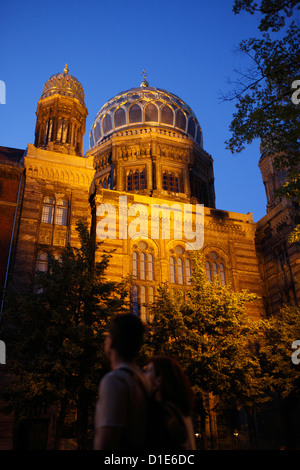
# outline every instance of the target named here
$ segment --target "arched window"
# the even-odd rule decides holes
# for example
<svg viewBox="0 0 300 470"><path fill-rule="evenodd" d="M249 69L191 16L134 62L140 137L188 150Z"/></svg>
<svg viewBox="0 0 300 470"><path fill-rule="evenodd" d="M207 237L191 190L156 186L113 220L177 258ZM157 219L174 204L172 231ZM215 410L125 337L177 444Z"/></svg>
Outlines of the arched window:
<svg viewBox="0 0 300 470"><path fill-rule="evenodd" d="M54 216L55 202L54 198L47 196L44 199L43 203L42 214L41 220L43 223L52 224L54 220Z"/></svg>
<svg viewBox="0 0 300 470"><path fill-rule="evenodd" d="M187 129L186 128L186 118L184 114L181 110L178 110L176 114L175 128L176 127L177 127L183 130Z"/></svg>
<svg viewBox="0 0 300 470"><path fill-rule="evenodd" d="M114 118L115 128L122 126L126 124L126 118L125 111L123 108L119 108L115 111Z"/></svg>
<svg viewBox="0 0 300 470"><path fill-rule="evenodd" d="M57 200L56 203L54 197L46 196L43 201L41 220L42 223L51 224L55 223L57 225L61 225L66 226L68 222L68 201L62 198Z"/></svg>
<svg viewBox="0 0 300 470"><path fill-rule="evenodd" d="M168 105L164 105L162 109L161 110L161 122L162 124L166 124L173 125L174 119L174 113L172 109Z"/></svg>
<svg viewBox="0 0 300 470"><path fill-rule="evenodd" d="M215 278L214 277L218 276L220 284L224 287L226 285L226 281L225 266L220 257L216 252L212 251L207 255L206 268L206 277L208 282L213 282L211 281Z"/></svg>
<svg viewBox="0 0 300 470"><path fill-rule="evenodd" d="M153 254L149 251L149 247L147 243L141 240L136 247L138 250L133 251L132 258L132 272L133 276L137 279L143 280L154 281L154 258Z"/></svg>
<svg viewBox="0 0 300 470"><path fill-rule="evenodd" d="M188 134L190 134L194 139L195 135L195 123L194 119L190 117L188 127Z"/></svg>
<svg viewBox="0 0 300 470"><path fill-rule="evenodd" d="M105 134L111 130L112 130L112 120L110 114L107 114L103 119L102 123L103 129L104 134Z"/></svg>
<svg viewBox="0 0 300 470"><path fill-rule="evenodd" d="M39 252L37 256L36 268L36 272L47 272L48 270L48 264L49 260L48 255L46 252Z"/></svg>
<svg viewBox="0 0 300 470"><path fill-rule="evenodd" d="M140 106L136 104L135 104L131 106L129 110L129 123L135 123L142 122L142 111Z"/></svg>
<svg viewBox="0 0 300 470"><path fill-rule="evenodd" d="M145 108L145 122L157 122L158 120L158 110L156 106L152 103L149 103Z"/></svg>
<svg viewBox="0 0 300 470"><path fill-rule="evenodd" d="M174 250L170 250L173 254L169 257L170 281L171 283L183 285L191 285L191 260L187 257L185 249L181 245L177 245L174 252Z"/></svg>
<svg viewBox="0 0 300 470"><path fill-rule="evenodd" d="M100 124L98 121L95 127L94 133L96 141L97 142L99 141L102 136Z"/></svg>
<svg viewBox="0 0 300 470"><path fill-rule="evenodd" d="M60 225L66 226L67 224L68 207L68 203L67 201L63 199L59 199L57 202L55 220L55 224Z"/></svg>
<svg viewBox="0 0 300 470"><path fill-rule="evenodd" d="M153 286L141 285L134 284L132 290L132 298L133 314L140 316L143 322L149 321L149 322L153 321L153 315L150 310L151 305L154 301L155 297L155 289Z"/></svg>

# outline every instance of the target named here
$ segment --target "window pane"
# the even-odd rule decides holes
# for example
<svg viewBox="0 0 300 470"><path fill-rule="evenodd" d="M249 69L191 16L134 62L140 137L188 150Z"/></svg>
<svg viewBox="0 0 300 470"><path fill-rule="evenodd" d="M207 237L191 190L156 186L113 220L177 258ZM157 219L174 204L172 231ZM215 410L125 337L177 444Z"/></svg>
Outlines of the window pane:
<svg viewBox="0 0 300 470"><path fill-rule="evenodd" d="M145 253L141 253L140 256L140 279L145 280L146 278L146 255Z"/></svg>
<svg viewBox="0 0 300 470"><path fill-rule="evenodd" d="M57 203L56 215L55 220L55 224L60 225L66 226L67 225L67 221L68 205L67 201L63 200L59 200Z"/></svg>
<svg viewBox="0 0 300 470"><path fill-rule="evenodd" d="M188 259L185 260L186 274L186 283L187 285L191 285L191 267L190 260Z"/></svg>
<svg viewBox="0 0 300 470"><path fill-rule="evenodd" d="M142 114L140 106L136 104L135 104L131 106L129 110L129 123L143 122L142 121Z"/></svg>
<svg viewBox="0 0 300 470"><path fill-rule="evenodd" d="M170 172L169 175L169 181L170 191L174 191L174 174Z"/></svg>
<svg viewBox="0 0 300 470"><path fill-rule="evenodd" d="M102 122L103 130L104 134L108 132L112 129L112 120L110 115L108 113L104 118Z"/></svg>
<svg viewBox="0 0 300 470"><path fill-rule="evenodd" d="M141 315L141 319L142 321L146 321L147 320L146 313L146 305L145 305L147 301L146 298L146 288L145 286L141 286L140 288L140 292L141 308L140 307Z"/></svg>
<svg viewBox="0 0 300 470"><path fill-rule="evenodd" d="M170 257L169 261L170 263L170 281L171 283L175 283L176 282L175 271L175 259L174 257Z"/></svg>
<svg viewBox="0 0 300 470"><path fill-rule="evenodd" d="M148 256L148 280L154 280L154 270L153 259L153 255L149 253Z"/></svg>
<svg viewBox="0 0 300 470"><path fill-rule="evenodd" d="M58 120L57 133L57 141L61 141L62 136L63 120L64 119L60 119Z"/></svg>
<svg viewBox="0 0 300 470"><path fill-rule="evenodd" d="M207 281L210 282L212 281L212 276L210 263L208 262L206 262L206 273Z"/></svg>
<svg viewBox="0 0 300 470"><path fill-rule="evenodd" d="M133 315L134 313L137 317L139 313L138 296L138 287L135 285L133 285Z"/></svg>
<svg viewBox="0 0 300 470"><path fill-rule="evenodd" d="M223 264L221 262L220 267L220 277L221 285L224 286L226 285L225 270L225 268Z"/></svg>
<svg viewBox="0 0 300 470"><path fill-rule="evenodd" d="M137 252L133 252L133 277L134 275L137 279L138 277L138 256Z"/></svg>
<svg viewBox="0 0 300 470"><path fill-rule="evenodd" d="M146 187L146 181L145 174L145 170L143 169L140 173L140 189L145 189Z"/></svg>
<svg viewBox="0 0 300 470"><path fill-rule="evenodd" d="M177 127L183 130L187 129L186 128L186 118L182 111L180 110L178 110L176 114L176 120L175 127Z"/></svg>
<svg viewBox="0 0 300 470"><path fill-rule="evenodd" d="M139 173L137 169L133 175L133 188L134 190L138 190L139 188Z"/></svg>
<svg viewBox="0 0 300 470"><path fill-rule="evenodd" d="M47 272L48 268L48 254L44 252L41 252L38 254L36 266L36 271L41 272Z"/></svg>
<svg viewBox="0 0 300 470"><path fill-rule="evenodd" d="M166 105L162 108L161 113L161 123L170 124L168 125L173 125L173 120L174 116L173 111L169 106Z"/></svg>
<svg viewBox="0 0 300 470"><path fill-rule="evenodd" d="M168 179L167 174L165 171L163 174L163 188L164 190L168 190Z"/></svg>
<svg viewBox="0 0 300 470"><path fill-rule="evenodd" d="M127 176L127 190L130 191L132 190L132 171L130 171Z"/></svg>
<svg viewBox="0 0 300 470"><path fill-rule="evenodd" d="M148 289L149 295L149 304L153 303L154 301L154 289L153 287L149 287L149 291Z"/></svg>
<svg viewBox="0 0 300 470"><path fill-rule="evenodd" d="M64 143L68 142L67 141L68 127L68 121L66 120L63 121L62 132L62 137L61 141Z"/></svg>
<svg viewBox="0 0 300 470"><path fill-rule="evenodd" d="M184 282L183 264L183 263L181 258L177 258L177 274L178 284L183 284Z"/></svg>
<svg viewBox="0 0 300 470"><path fill-rule="evenodd" d="M216 263L214 261L213 266L213 276L217 276L218 274L218 268Z"/></svg>
<svg viewBox="0 0 300 470"><path fill-rule="evenodd" d="M114 117L115 127L119 127L125 125L126 123L126 122L125 110L121 108L118 109L117 109L114 115Z"/></svg>
<svg viewBox="0 0 300 470"><path fill-rule="evenodd" d="M150 104L146 106L145 111L145 122L154 121L152 122L157 122L158 120L158 110L156 106L154 104L150 103Z"/></svg>
<svg viewBox="0 0 300 470"><path fill-rule="evenodd" d="M101 129L100 124L101 123L97 122L94 132L95 138L97 143L98 139L99 141L101 137Z"/></svg>
<svg viewBox="0 0 300 470"><path fill-rule="evenodd" d="M41 221L44 223L51 224L53 223L54 211L54 199L50 197L46 197L43 204Z"/></svg>
<svg viewBox="0 0 300 470"><path fill-rule="evenodd" d="M188 126L188 132L194 139L195 135L195 124L194 119L190 117L189 123Z"/></svg>

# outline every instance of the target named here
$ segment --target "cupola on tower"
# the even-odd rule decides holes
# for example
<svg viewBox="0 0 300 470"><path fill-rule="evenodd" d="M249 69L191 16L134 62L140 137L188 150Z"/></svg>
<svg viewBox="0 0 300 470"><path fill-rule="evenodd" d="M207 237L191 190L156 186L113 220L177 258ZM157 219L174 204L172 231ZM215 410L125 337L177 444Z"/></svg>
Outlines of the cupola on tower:
<svg viewBox="0 0 300 470"><path fill-rule="evenodd" d="M184 101L174 94L165 90L149 86L145 78L139 87L121 92L106 103L100 110L95 119L90 132L90 148L89 155L93 155L96 172L95 179L96 186L103 188L142 194L146 196L169 198L203 204L208 207L215 208L215 200L213 166L213 161L210 155L204 151L202 131L194 112Z"/></svg>
<svg viewBox="0 0 300 470"><path fill-rule="evenodd" d="M87 111L84 100L84 91L82 86L76 78L69 74L67 64L63 73L59 73L51 76L44 86L42 95L39 101L36 113L37 117L35 133L35 146L57 152L79 156L83 156L83 144Z"/></svg>

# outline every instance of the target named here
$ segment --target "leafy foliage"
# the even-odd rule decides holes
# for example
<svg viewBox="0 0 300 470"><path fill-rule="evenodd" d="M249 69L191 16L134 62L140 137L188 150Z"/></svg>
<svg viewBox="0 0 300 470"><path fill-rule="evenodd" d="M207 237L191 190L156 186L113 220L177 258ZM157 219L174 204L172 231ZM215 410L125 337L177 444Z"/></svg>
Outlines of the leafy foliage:
<svg viewBox="0 0 300 470"><path fill-rule="evenodd" d="M257 139L261 140L262 149L275 157L275 170L287 169L287 183L277 192L278 196L293 199L299 203L300 181L299 177L300 159L300 121L299 104L293 102L292 97L294 90L293 83L300 78L300 31L298 23L291 21L294 13L300 8L300 2L296 0L261 0L260 4L252 0L235 0L233 10L238 15L242 10L252 14L257 13L260 20L259 27L261 37L244 40L239 44L239 52L250 59L251 66L245 71L237 71L238 77L232 92L223 98L228 101L236 101L236 110L230 125L231 137L226 143L229 150L233 153L239 153L250 143ZM296 230L292 240L300 241Z"/></svg>
<svg viewBox="0 0 300 470"><path fill-rule="evenodd" d="M79 222L77 228L80 241L80 248L66 247L59 261L51 257L49 263L49 271L37 273L33 289L30 295L14 295L6 299L6 307L3 319L3 336L7 345L8 357L7 369L12 376L8 389L3 392L17 415L36 416L51 406L62 408L67 404L76 406L79 412L84 402L92 406L95 400L99 377L105 370L106 362L103 356L103 334L110 317L124 307L127 293L124 285L110 282L104 277L111 255L105 252L100 262L94 263L94 256L98 247L89 232L86 222Z"/></svg>
<svg viewBox="0 0 300 470"><path fill-rule="evenodd" d="M299 365L292 362L292 355L295 350L292 349L293 342L300 339L300 308L289 305L285 305L281 310L279 314L270 318L264 324L264 341L262 344L261 354L265 354L267 367L273 379L274 387L282 398L293 397L299 399L300 393L300 369Z"/></svg>
<svg viewBox="0 0 300 470"><path fill-rule="evenodd" d="M171 293L166 284L161 286L153 311L154 319L149 332L148 349L153 354L166 354L179 358L193 386L196 395L202 399L210 394L220 398L223 404L229 405L240 403L247 406L264 400L268 384L268 377L262 374L259 358L256 352L256 341L261 324L261 320L248 317L246 305L256 299L256 295L243 291L239 293L234 292L230 286L221 286L217 277L211 282L207 282L204 264L203 255L195 252L193 258L193 285L185 301L177 294Z"/></svg>

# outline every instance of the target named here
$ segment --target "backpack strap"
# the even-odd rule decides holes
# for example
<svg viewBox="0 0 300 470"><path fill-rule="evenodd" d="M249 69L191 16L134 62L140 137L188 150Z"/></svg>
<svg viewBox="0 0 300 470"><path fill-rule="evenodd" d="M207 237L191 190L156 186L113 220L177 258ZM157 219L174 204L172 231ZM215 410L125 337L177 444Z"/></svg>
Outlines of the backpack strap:
<svg viewBox="0 0 300 470"><path fill-rule="evenodd" d="M149 400L149 395L147 391L146 387L139 375L131 369L123 366L117 370L122 370L128 372L135 380L141 388L147 400Z"/></svg>

